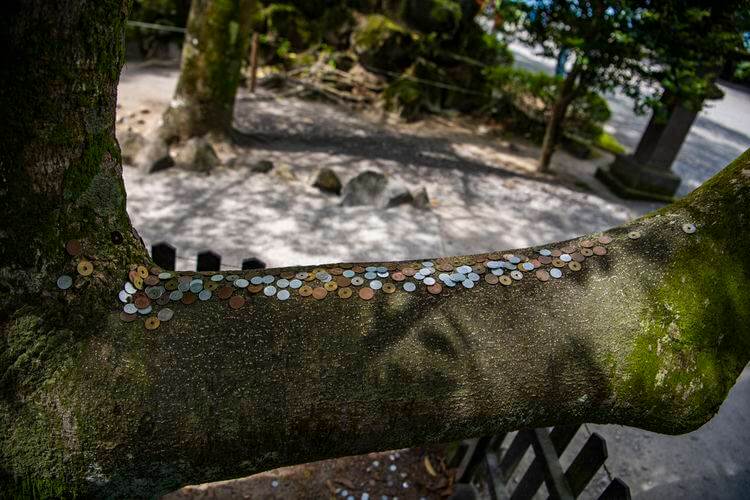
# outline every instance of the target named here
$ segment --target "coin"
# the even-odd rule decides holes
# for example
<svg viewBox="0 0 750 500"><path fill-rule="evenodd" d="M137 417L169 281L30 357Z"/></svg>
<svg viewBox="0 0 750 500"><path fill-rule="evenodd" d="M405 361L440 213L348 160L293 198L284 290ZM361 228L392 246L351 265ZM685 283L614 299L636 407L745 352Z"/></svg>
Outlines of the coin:
<svg viewBox="0 0 750 500"><path fill-rule="evenodd" d="M57 280L57 286L59 289L64 290L68 289L72 286L73 282L73 280L70 276L66 275L61 275Z"/></svg>
<svg viewBox="0 0 750 500"><path fill-rule="evenodd" d="M87 260L81 259L77 266L77 270L80 275L85 276L90 276L93 272L93 264Z"/></svg>
<svg viewBox="0 0 750 500"><path fill-rule="evenodd" d="M144 315L146 315L150 314L152 311L152 306L149 305L148 307L141 309L137 309L138 314L146 316Z"/></svg>
<svg viewBox="0 0 750 500"><path fill-rule="evenodd" d="M147 295L140 292L134 296L133 304L139 309L144 309L150 305L150 301Z"/></svg>
<svg viewBox="0 0 750 500"><path fill-rule="evenodd" d="M629 239L638 239L641 237L641 233L638 231L632 231L627 234L627 235Z"/></svg>
<svg viewBox="0 0 750 500"><path fill-rule="evenodd" d="M347 277L345 278L350 278L354 277L356 273L354 271L350 270L345 270L344 272L343 270L342 276Z"/></svg>
<svg viewBox="0 0 750 500"><path fill-rule="evenodd" d="M690 223L686 223L682 225L682 229L685 233L690 234L692 234L696 232L697 228L694 224Z"/></svg>
<svg viewBox="0 0 750 500"><path fill-rule="evenodd" d="M591 240L586 239L579 242L580 247L585 248L590 248L594 246L596 244Z"/></svg>
<svg viewBox="0 0 750 500"><path fill-rule="evenodd" d="M553 266L558 268L566 266L565 265L565 264L561 259L557 258L555 258L554 260L553 258L552 264Z"/></svg>
<svg viewBox="0 0 750 500"><path fill-rule="evenodd" d="M389 294L394 293L396 289L396 286L392 283L388 282L383 284L382 289L383 292Z"/></svg>
<svg viewBox="0 0 750 500"><path fill-rule="evenodd" d="M66 243L65 248L67 253L71 256L77 256L81 253L82 249L80 242L77 240L71 240Z"/></svg>
<svg viewBox="0 0 750 500"><path fill-rule="evenodd" d="M355 286L359 286L363 284L364 283L364 279L363 278L359 276L355 276L355 277L351 279L351 284Z"/></svg>
<svg viewBox="0 0 750 500"><path fill-rule="evenodd" d="M172 291L169 295L169 299L172 301L179 301L181 300L183 296L183 292L179 290L174 290L176 291Z"/></svg>
<svg viewBox="0 0 750 500"><path fill-rule="evenodd" d="M311 287L307 285L303 285L303 286L299 288L299 294L304 297L310 296L311 295L313 291L312 287Z"/></svg>
<svg viewBox="0 0 750 500"><path fill-rule="evenodd" d="M571 254L576 251L576 248L570 245L566 245L561 249L563 253L567 254Z"/></svg>
<svg viewBox="0 0 750 500"><path fill-rule="evenodd" d="M123 307L123 312L126 314L133 315L137 312L137 308L134 304L130 303L129 304L125 304Z"/></svg>
<svg viewBox="0 0 750 500"><path fill-rule="evenodd" d="M224 276L221 274L215 274L210 277L210 280L214 282L221 282L223 279L224 281Z"/></svg>
<svg viewBox="0 0 750 500"><path fill-rule="evenodd" d="M185 292L182 297L181 301L183 304L188 305L192 304L197 301L197 296L194 294L190 292Z"/></svg>
<svg viewBox="0 0 750 500"><path fill-rule="evenodd" d="M498 278L498 281L503 285L508 286L512 284L513 280L507 275L503 275Z"/></svg>
<svg viewBox="0 0 750 500"><path fill-rule="evenodd" d="M549 273L552 278L558 279L562 277L562 272L561 270L557 268L554 268L550 270Z"/></svg>
<svg viewBox="0 0 750 500"><path fill-rule="evenodd" d="M124 286L124 289L127 293L132 295L132 294L136 293L137 289L129 282L126 282Z"/></svg>
<svg viewBox="0 0 750 500"><path fill-rule="evenodd" d="M290 283L288 279L284 278L280 278L282 279L277 280L276 285L278 288L283 289L288 287Z"/></svg>
<svg viewBox="0 0 750 500"><path fill-rule="evenodd" d="M151 286L157 285L160 281L158 277L155 275L151 274L145 278L144 281L145 284Z"/></svg>
<svg viewBox="0 0 750 500"><path fill-rule="evenodd" d="M229 306L233 309L239 309L243 307L245 303L245 298L240 295L235 295L230 298L229 302Z"/></svg>
<svg viewBox="0 0 750 500"><path fill-rule="evenodd" d="M345 299L351 297L352 293L352 289L348 287L341 287L343 288L339 288L337 292L339 297Z"/></svg>
<svg viewBox="0 0 750 500"><path fill-rule="evenodd" d="M415 275L418 272L414 269L410 268L405 268L400 272L405 276L410 277Z"/></svg>
<svg viewBox="0 0 750 500"><path fill-rule="evenodd" d="M427 287L428 292L434 295L440 294L442 291L442 286L436 283L432 285Z"/></svg>
<svg viewBox="0 0 750 500"><path fill-rule="evenodd" d="M305 280L308 278L309 274L309 273L303 271L301 272L296 273L295 277L300 280Z"/></svg>
<svg viewBox="0 0 750 500"><path fill-rule="evenodd" d="M404 290L408 292L414 292L416 289L416 285L412 282L404 282L402 287L403 287Z"/></svg>
<svg viewBox="0 0 750 500"><path fill-rule="evenodd" d="M312 295L314 299L320 300L324 299L327 295L327 293L328 293L326 289L322 287L315 287L312 291Z"/></svg>
<svg viewBox="0 0 750 500"><path fill-rule="evenodd" d="M302 285L302 281L296 278L289 281L289 287L293 289L299 289Z"/></svg>
<svg viewBox="0 0 750 500"><path fill-rule="evenodd" d="M119 314L121 321L126 322L130 322L134 321L138 318L137 314L129 314L123 311Z"/></svg>
<svg viewBox="0 0 750 500"><path fill-rule="evenodd" d="M538 253L542 256L544 256L548 257L552 255L550 250L546 249L540 249Z"/></svg>
<svg viewBox="0 0 750 500"><path fill-rule="evenodd" d="M269 285L270 286L266 286L263 290L264 295L268 296L269 297L273 296L276 294L277 290L275 286Z"/></svg>
<svg viewBox="0 0 750 500"><path fill-rule="evenodd" d="M168 302L169 304L170 299L169 295L165 293L166 294L161 295L156 301L157 304L162 306L167 304Z"/></svg>
<svg viewBox="0 0 750 500"><path fill-rule="evenodd" d="M153 330L157 329L160 325L160 320L155 316L151 316L145 319L144 325L147 330Z"/></svg>
<svg viewBox="0 0 750 500"><path fill-rule="evenodd" d="M589 248L582 248L581 251L581 255L583 255L585 257L589 257L593 255L593 251Z"/></svg>
<svg viewBox="0 0 750 500"><path fill-rule="evenodd" d="M394 281L400 282L405 280L406 278L406 276L401 272L397 272L394 272L391 277Z"/></svg>
<svg viewBox="0 0 750 500"><path fill-rule="evenodd" d="M265 286L261 284L259 285L254 285L250 284L246 289L251 293L256 294L262 291L264 287Z"/></svg>
<svg viewBox="0 0 750 500"><path fill-rule="evenodd" d="M469 289L474 287L474 281L470 279L466 278L468 279L463 280L461 283L465 288Z"/></svg>
<svg viewBox="0 0 750 500"><path fill-rule="evenodd" d="M276 296L278 300L284 301L289 299L290 298L290 294L289 290L285 289L283 289L278 292Z"/></svg>
<svg viewBox="0 0 750 500"><path fill-rule="evenodd" d="M342 275L340 276L336 276L334 280L335 283L340 287L345 287L350 285L352 280Z"/></svg>
<svg viewBox="0 0 750 500"><path fill-rule="evenodd" d="M573 271L580 271L582 267L580 263L575 261L573 261L568 264L568 268Z"/></svg>
<svg viewBox="0 0 750 500"><path fill-rule="evenodd" d="M141 265L137 266L136 270L139 276L143 279L145 279L149 274L148 270L145 266Z"/></svg>
<svg viewBox="0 0 750 500"><path fill-rule="evenodd" d="M359 289L358 293L360 298L364 300L369 300L373 298L374 296L374 290L368 287L363 287Z"/></svg>
<svg viewBox="0 0 750 500"><path fill-rule="evenodd" d="M535 275L538 280L544 282L549 281L550 277L550 273L545 270L541 270L541 269L536 271Z"/></svg>
<svg viewBox="0 0 750 500"><path fill-rule="evenodd" d="M546 256L542 255L544 256L540 256L538 260L543 265L547 265L551 263L552 263L553 259L551 256Z"/></svg>
<svg viewBox="0 0 750 500"><path fill-rule="evenodd" d="M607 254L607 250L605 247L601 246L595 246L592 250L595 255L602 256L606 254Z"/></svg>
<svg viewBox="0 0 750 500"><path fill-rule="evenodd" d="M352 271L356 273L361 273L365 272L365 269L361 266L357 265L352 267Z"/></svg>
<svg viewBox="0 0 750 500"><path fill-rule="evenodd" d="M601 235L601 236L597 238L598 242L604 245L611 243L612 239L610 236L606 235Z"/></svg>
<svg viewBox="0 0 750 500"><path fill-rule="evenodd" d="M235 279L233 283L235 287L240 288L245 288L250 285L249 284L248 280L247 280L243 278Z"/></svg>
<svg viewBox="0 0 750 500"><path fill-rule="evenodd" d="M164 287L158 286L150 286L145 289L145 292L148 297L153 300L157 299L163 295L165 290Z"/></svg>
<svg viewBox="0 0 750 500"><path fill-rule="evenodd" d="M161 322L165 322L171 320L174 314L173 310L169 308L163 308L157 313L157 317Z"/></svg>
<svg viewBox="0 0 750 500"><path fill-rule="evenodd" d="M291 280L291 279L295 278L295 273L290 271L285 271L280 273L280 277L287 280Z"/></svg>
<svg viewBox="0 0 750 500"><path fill-rule="evenodd" d="M571 261L572 259L572 257L567 253L563 253L559 258L561 261L566 263Z"/></svg>
<svg viewBox="0 0 750 500"><path fill-rule="evenodd" d="M498 281L498 276L497 276L493 274L486 274L484 278L487 283L493 285L497 284L499 280Z"/></svg>
<svg viewBox="0 0 750 500"><path fill-rule="evenodd" d="M198 298L202 301L206 301L209 300L212 294L213 293L209 290L205 290L205 289L198 294Z"/></svg>
<svg viewBox="0 0 750 500"><path fill-rule="evenodd" d="M335 267L328 270L329 273L334 276L342 275L343 271L343 269L339 267Z"/></svg>
<svg viewBox="0 0 750 500"><path fill-rule="evenodd" d="M562 256L562 251L558 249L553 249L551 253L551 256L554 257L560 257L561 254Z"/></svg>
<svg viewBox="0 0 750 500"><path fill-rule="evenodd" d="M143 288L144 285L143 280L140 276L135 276L135 279L132 281L135 288L139 289L139 290Z"/></svg>
<svg viewBox="0 0 750 500"><path fill-rule="evenodd" d="M209 281L204 283L204 289L206 290L213 291L218 289L221 285L219 282Z"/></svg>
<svg viewBox="0 0 750 500"><path fill-rule="evenodd" d="M334 281L329 281L324 284L324 288L325 290L330 292L334 291L338 288L338 284Z"/></svg>
<svg viewBox="0 0 750 500"><path fill-rule="evenodd" d="M513 279L518 281L519 280L523 279L523 274L521 271L515 270L516 271L511 271L510 276Z"/></svg>
<svg viewBox="0 0 750 500"><path fill-rule="evenodd" d="M576 252L571 255L573 261L580 263L585 261L585 257L580 252Z"/></svg>

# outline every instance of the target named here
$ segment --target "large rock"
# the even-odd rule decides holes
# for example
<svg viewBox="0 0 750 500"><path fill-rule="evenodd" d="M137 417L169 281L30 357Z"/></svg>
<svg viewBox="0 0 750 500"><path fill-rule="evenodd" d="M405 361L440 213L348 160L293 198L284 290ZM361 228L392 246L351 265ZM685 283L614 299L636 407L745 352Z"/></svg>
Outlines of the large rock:
<svg viewBox="0 0 750 500"><path fill-rule="evenodd" d="M312 185L324 192L339 195L342 189L342 184L337 174L329 167L324 167L318 171Z"/></svg>
<svg viewBox="0 0 750 500"><path fill-rule="evenodd" d="M156 137L147 141L146 145L141 149L136 158L136 165L146 170L150 173L157 172L172 167L175 163L174 159L170 156L168 144L160 138Z"/></svg>
<svg viewBox="0 0 750 500"><path fill-rule="evenodd" d="M146 144L145 138L141 134L136 132L131 129L129 129L117 134L117 138L121 149L122 163L130 165L134 165L139 152L143 149Z"/></svg>
<svg viewBox="0 0 750 500"><path fill-rule="evenodd" d="M175 160L177 164L183 168L203 173L208 173L215 167L221 163L214 149L206 138L202 137L193 137L185 142L176 155Z"/></svg>
<svg viewBox="0 0 750 500"><path fill-rule="evenodd" d="M417 208L425 210L431 208L431 201L427 192L426 188L422 187L413 194L413 200L412 204Z"/></svg>
<svg viewBox="0 0 750 500"><path fill-rule="evenodd" d="M267 173L274 168L274 164L269 160L260 160L249 167L251 172L256 173Z"/></svg>
<svg viewBox="0 0 750 500"><path fill-rule="evenodd" d="M384 174L373 171L365 171L350 179L343 188L341 206L359 206L363 205L381 208L387 208L398 205L411 203L414 199L407 187L392 179L388 179Z"/></svg>

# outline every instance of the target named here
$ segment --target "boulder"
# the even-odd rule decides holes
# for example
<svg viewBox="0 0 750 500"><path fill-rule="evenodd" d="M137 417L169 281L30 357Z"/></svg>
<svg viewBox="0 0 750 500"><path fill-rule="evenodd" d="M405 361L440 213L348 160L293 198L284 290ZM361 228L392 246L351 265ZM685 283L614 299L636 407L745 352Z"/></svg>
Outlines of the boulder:
<svg viewBox="0 0 750 500"><path fill-rule="evenodd" d="M402 204L412 203L413 198L408 189L402 184L392 179L388 179L384 174L374 171L365 171L350 179L343 188L341 206L359 206L363 205L381 208L387 208Z"/></svg>
<svg viewBox="0 0 750 500"><path fill-rule="evenodd" d="M291 166L284 163L280 163L274 170L275 174L280 178L287 181L296 181L297 177Z"/></svg>
<svg viewBox="0 0 750 500"><path fill-rule="evenodd" d="M341 194L342 184L336 173L330 167L324 167L318 171L312 185L322 191L328 193L337 195Z"/></svg>
<svg viewBox="0 0 750 500"><path fill-rule="evenodd" d="M166 142L158 138L153 138L146 142L145 146L138 152L136 159L136 165L150 173L157 172L171 167L176 163L170 155L168 146Z"/></svg>
<svg viewBox="0 0 750 500"><path fill-rule="evenodd" d="M274 166L273 162L266 160L260 160L250 166L250 171L254 173L267 173L272 170Z"/></svg>
<svg viewBox="0 0 750 500"><path fill-rule="evenodd" d="M128 130L118 133L117 136L121 151L122 161L125 164L134 165L139 152L146 145L146 141L142 134L136 132L129 128Z"/></svg>
<svg viewBox="0 0 750 500"><path fill-rule="evenodd" d="M180 167L202 173L208 173L215 167L221 163L213 147L205 137L193 137L185 142L176 155L175 160Z"/></svg>
<svg viewBox="0 0 750 500"><path fill-rule="evenodd" d="M413 194L413 200L412 204L417 208L422 209L427 209L431 208L431 201L427 192L426 188L422 187Z"/></svg>

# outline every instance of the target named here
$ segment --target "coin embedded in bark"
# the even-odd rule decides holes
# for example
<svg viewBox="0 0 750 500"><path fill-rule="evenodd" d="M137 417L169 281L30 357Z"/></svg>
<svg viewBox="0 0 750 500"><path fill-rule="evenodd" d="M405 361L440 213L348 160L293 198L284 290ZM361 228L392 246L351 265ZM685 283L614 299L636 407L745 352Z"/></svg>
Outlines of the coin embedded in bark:
<svg viewBox="0 0 750 500"><path fill-rule="evenodd" d="M233 309L239 309L243 307L245 303L245 298L239 295L235 295L230 298L229 302L229 306Z"/></svg>
<svg viewBox="0 0 750 500"><path fill-rule="evenodd" d="M585 261L585 257L580 252L576 252L571 255L573 261L580 263Z"/></svg>
<svg viewBox="0 0 750 500"><path fill-rule="evenodd" d="M594 246L596 244L591 240L586 239L579 242L580 247L585 248L590 248Z"/></svg>
<svg viewBox="0 0 750 500"><path fill-rule="evenodd" d="M158 277L155 275L150 274L150 275L145 278L144 281L145 284L151 286L157 285L160 281Z"/></svg>
<svg viewBox="0 0 750 500"><path fill-rule="evenodd" d="M322 287L315 287L312 291L312 295L314 299L320 300L324 299L327 295L327 293L328 293L326 289Z"/></svg>
<svg viewBox="0 0 750 500"><path fill-rule="evenodd" d="M288 287L290 283L288 279L284 278L280 278L282 279L277 280L276 285L278 288L283 289Z"/></svg>
<svg viewBox="0 0 750 500"><path fill-rule="evenodd" d="M346 299L352 296L352 289L348 287L341 287L343 288L339 288L337 292L339 297L345 299Z"/></svg>
<svg viewBox="0 0 750 500"><path fill-rule="evenodd" d="M382 282L379 280L372 280L371 282L370 280L369 287L373 290L378 290L382 288Z"/></svg>
<svg viewBox="0 0 750 500"><path fill-rule="evenodd" d="M629 239L638 239L641 237L641 233L638 231L632 231L627 234Z"/></svg>
<svg viewBox="0 0 750 500"><path fill-rule="evenodd" d="M202 301L206 301L209 300L212 294L213 293L209 290L205 290L205 289L198 294L198 298Z"/></svg>
<svg viewBox="0 0 750 500"><path fill-rule="evenodd" d="M283 289L278 292L276 296L278 300L284 301L289 299L290 297L290 293L287 289Z"/></svg>
<svg viewBox="0 0 750 500"><path fill-rule="evenodd" d="M576 272L581 270L582 267L580 263L575 261L573 261L568 264L568 268L571 270Z"/></svg>
<svg viewBox="0 0 750 500"><path fill-rule="evenodd" d="M394 284L392 283L385 283L384 285L383 283L382 291L385 293L390 294L395 292L396 288Z"/></svg>
<svg viewBox="0 0 750 500"><path fill-rule="evenodd" d="M369 300L373 298L374 296L374 290L368 287L362 287L358 292L360 298L364 300Z"/></svg>
<svg viewBox="0 0 750 500"><path fill-rule="evenodd" d="M530 271L534 269L534 264L530 262L523 262L525 263L521 264L523 270L526 271Z"/></svg>
<svg viewBox="0 0 750 500"><path fill-rule="evenodd" d="M493 285L497 284L499 280L498 281L498 276L497 276L493 274L486 274L484 278L487 283Z"/></svg>
<svg viewBox="0 0 750 500"><path fill-rule="evenodd" d="M296 278L289 281L289 287L293 289L299 289L302 285L302 281L299 279Z"/></svg>
<svg viewBox="0 0 750 500"><path fill-rule="evenodd" d="M68 275L61 275L57 280L57 287L62 290L64 290L68 289L72 286L73 282L73 279Z"/></svg>
<svg viewBox="0 0 750 500"><path fill-rule="evenodd" d="M259 285L263 284L263 277L261 276L253 276L252 278L251 276L250 283L253 285Z"/></svg>
<svg viewBox="0 0 750 500"><path fill-rule="evenodd" d="M597 238L598 242L604 245L611 243L612 239L610 236L606 235L601 235L601 236Z"/></svg>
<svg viewBox="0 0 750 500"><path fill-rule="evenodd" d="M138 275L143 279L145 279L149 274L148 270L145 266L141 265L138 265L136 269Z"/></svg>
<svg viewBox="0 0 750 500"><path fill-rule="evenodd" d="M559 258L561 261L566 263L571 261L572 259L572 257L567 253L563 253Z"/></svg>
<svg viewBox="0 0 750 500"><path fill-rule="evenodd" d="M165 293L156 300L156 303L159 305L166 305L170 300L169 295Z"/></svg>
<svg viewBox="0 0 750 500"><path fill-rule="evenodd" d="M555 258L554 260L553 258L552 264L553 266L558 268L566 266L565 265L565 264L561 259L557 258Z"/></svg>
<svg viewBox="0 0 750 500"><path fill-rule="evenodd" d="M132 303L128 303L123 306L123 312L127 314L134 314L137 312L138 308Z"/></svg>
<svg viewBox="0 0 750 500"><path fill-rule="evenodd" d="M270 286L266 286L263 290L264 295L268 296L269 297L273 296L276 294L277 290L275 286L269 285Z"/></svg>
<svg viewBox="0 0 750 500"><path fill-rule="evenodd" d="M357 286L359 286L363 284L364 283L364 279L363 278L359 276L355 276L355 277L351 279L351 284Z"/></svg>
<svg viewBox="0 0 750 500"><path fill-rule="evenodd" d="M576 251L576 248L570 245L566 245L561 249L563 253L567 254L571 254Z"/></svg>
<svg viewBox="0 0 750 500"><path fill-rule="evenodd" d="M540 249L538 253L542 256L544 256L548 257L552 255L551 251L548 249Z"/></svg>
<svg viewBox="0 0 750 500"><path fill-rule="evenodd" d="M517 281L522 279L523 277L523 273L517 270L513 271L511 271L510 275L512 279L517 280Z"/></svg>
<svg viewBox="0 0 750 500"><path fill-rule="evenodd" d="M406 276L401 272L394 272L391 277L394 281L400 282L405 280L406 278Z"/></svg>
<svg viewBox="0 0 750 500"><path fill-rule="evenodd" d="M264 285L260 284L261 285L254 285L250 284L246 289L251 293L256 294L260 292L264 289Z"/></svg>
<svg viewBox="0 0 750 500"><path fill-rule="evenodd" d="M157 329L160 325L160 320L155 316L150 316L145 320L144 325L147 330L153 330Z"/></svg>
<svg viewBox="0 0 750 500"><path fill-rule="evenodd" d="M350 285L352 280L342 275L340 276L336 276L334 280L338 287L345 287Z"/></svg>
<svg viewBox="0 0 750 500"><path fill-rule="evenodd" d="M550 277L550 273L545 270L541 270L541 269L536 271L535 275L538 280L544 282L549 281Z"/></svg>
<svg viewBox="0 0 750 500"><path fill-rule="evenodd" d="M174 312L172 309L168 308L162 308L157 314L157 318L162 322L166 322L172 319Z"/></svg>
<svg viewBox="0 0 750 500"><path fill-rule="evenodd" d="M214 282L221 282L223 279L224 281L224 275L220 274L215 274L210 277L210 280Z"/></svg>
<svg viewBox="0 0 750 500"><path fill-rule="evenodd" d="M208 281L204 283L204 289L206 290L213 291L218 289L221 285L219 282L209 281Z"/></svg>
<svg viewBox="0 0 750 500"><path fill-rule="evenodd" d="M403 287L404 290L408 292L414 292L416 289L416 285L412 282L404 282L402 287Z"/></svg>
<svg viewBox="0 0 750 500"><path fill-rule="evenodd" d="M165 290L163 287L159 286L151 286L146 288L145 292L148 297L153 300L155 300L162 296Z"/></svg>
<svg viewBox="0 0 750 500"><path fill-rule="evenodd" d="M304 297L310 296L311 295L313 291L312 287L308 286L309 285L305 285L299 288L299 294Z"/></svg>
<svg viewBox="0 0 750 500"><path fill-rule="evenodd" d="M139 309L137 310L138 314L146 316L144 315L146 315L150 314L152 311L152 307L150 304L148 307L141 309Z"/></svg>
<svg viewBox="0 0 750 500"><path fill-rule="evenodd" d="M507 275L503 275L498 278L499 283L501 283L503 285L508 286L512 284L513 280Z"/></svg>
<svg viewBox="0 0 750 500"><path fill-rule="evenodd" d="M173 290L169 295L169 299L172 301L179 301L181 300L183 296L183 292L179 290Z"/></svg>
<svg viewBox="0 0 750 500"><path fill-rule="evenodd" d="M70 240L65 244L66 252L71 256L77 256L81 253L82 249L80 242L77 240Z"/></svg>
<svg viewBox="0 0 750 500"><path fill-rule="evenodd" d="M190 292L185 292L182 297L181 301L183 304L188 305L192 304L197 301L197 296L194 294Z"/></svg>
<svg viewBox="0 0 750 500"><path fill-rule="evenodd" d="M593 255L593 251L589 248L582 248L581 250L581 254L585 257L589 257Z"/></svg>
<svg viewBox="0 0 750 500"><path fill-rule="evenodd" d="M296 278L301 280L305 280L309 277L309 273L305 272L297 272L295 276Z"/></svg>
<svg viewBox="0 0 750 500"><path fill-rule="evenodd" d="M90 276L93 272L93 264L87 260L81 259L77 266L77 270L80 275L85 276Z"/></svg>
<svg viewBox="0 0 750 500"><path fill-rule="evenodd" d="M694 224L690 223L686 223L682 225L682 229L685 233L690 234L692 234L696 232L697 228Z"/></svg>
<svg viewBox="0 0 750 500"><path fill-rule="evenodd" d="M347 278L352 278L354 277L356 273L354 271L350 270L345 270L344 272L343 270L342 276L346 277Z"/></svg>
<svg viewBox="0 0 750 500"><path fill-rule="evenodd" d="M552 278L558 279L562 277L562 272L561 270L557 268L554 268L550 270L549 273Z"/></svg>
<svg viewBox="0 0 750 500"><path fill-rule="evenodd" d="M468 278L464 280L460 283L464 286L462 287L469 289L474 287L474 281Z"/></svg>
<svg viewBox="0 0 750 500"><path fill-rule="evenodd" d="M323 286L325 290L330 292L335 291L338 287L336 281L331 281L324 283L324 285Z"/></svg>
<svg viewBox="0 0 750 500"><path fill-rule="evenodd" d="M139 290L143 288L144 285L143 280L140 276L135 276L134 280L132 282L135 287Z"/></svg>
<svg viewBox="0 0 750 500"><path fill-rule="evenodd" d="M235 279L233 283L235 287L240 288L246 288L249 284L248 280L247 280L243 278Z"/></svg>
<svg viewBox="0 0 750 500"><path fill-rule="evenodd" d="M427 287L428 292L434 295L440 294L442 291L442 287L441 285L437 283Z"/></svg>
<svg viewBox="0 0 750 500"><path fill-rule="evenodd" d="M134 297L134 301L133 302L135 306L139 309L142 309L147 307L150 305L150 301L148 297L142 292L139 293L139 294Z"/></svg>
<svg viewBox="0 0 750 500"><path fill-rule="evenodd" d="M134 321L138 318L137 314L129 314L123 311L119 314L121 321L126 322L130 322Z"/></svg>
<svg viewBox="0 0 750 500"><path fill-rule="evenodd" d="M601 246L595 246L592 250L595 255L602 256L606 254L607 254L607 250L605 247Z"/></svg>

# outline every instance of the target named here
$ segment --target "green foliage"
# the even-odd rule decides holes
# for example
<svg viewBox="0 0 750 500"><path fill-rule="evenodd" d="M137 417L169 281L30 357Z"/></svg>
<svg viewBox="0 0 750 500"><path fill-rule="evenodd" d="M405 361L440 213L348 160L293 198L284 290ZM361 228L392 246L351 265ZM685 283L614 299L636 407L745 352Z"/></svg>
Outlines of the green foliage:
<svg viewBox="0 0 750 500"><path fill-rule="evenodd" d="M600 148L610 152L614 154L624 154L626 151L625 147L621 144L617 140L613 135L603 132L594 140L594 145Z"/></svg>

